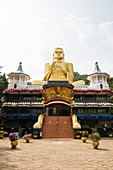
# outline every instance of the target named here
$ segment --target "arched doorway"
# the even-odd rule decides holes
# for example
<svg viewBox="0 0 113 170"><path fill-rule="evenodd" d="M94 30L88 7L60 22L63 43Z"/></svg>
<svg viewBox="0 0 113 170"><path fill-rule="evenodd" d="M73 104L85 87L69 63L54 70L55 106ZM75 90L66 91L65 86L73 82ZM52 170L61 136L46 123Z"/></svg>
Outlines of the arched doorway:
<svg viewBox="0 0 113 170"><path fill-rule="evenodd" d="M63 103L50 103L46 106L45 110L46 114L46 116L70 116L70 108L69 104L65 103L61 102Z"/></svg>
<svg viewBox="0 0 113 170"><path fill-rule="evenodd" d="M70 113L70 104L64 101L52 101L50 102L45 104L45 111L44 124L42 130L42 138L74 138L74 132L72 127L72 123Z"/></svg>
<svg viewBox="0 0 113 170"><path fill-rule="evenodd" d="M103 89L103 84L100 84L100 89Z"/></svg>
<svg viewBox="0 0 113 170"><path fill-rule="evenodd" d="M14 88L17 88L17 84L14 84Z"/></svg>

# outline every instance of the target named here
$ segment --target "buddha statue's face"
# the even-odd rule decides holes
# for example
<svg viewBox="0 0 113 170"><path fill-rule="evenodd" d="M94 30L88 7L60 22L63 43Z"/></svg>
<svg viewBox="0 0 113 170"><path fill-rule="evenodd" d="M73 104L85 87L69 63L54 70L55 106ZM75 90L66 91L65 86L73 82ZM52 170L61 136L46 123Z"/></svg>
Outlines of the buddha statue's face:
<svg viewBox="0 0 113 170"><path fill-rule="evenodd" d="M55 48L53 55L53 57L57 62L57 60L61 60L64 59L64 53L62 48Z"/></svg>

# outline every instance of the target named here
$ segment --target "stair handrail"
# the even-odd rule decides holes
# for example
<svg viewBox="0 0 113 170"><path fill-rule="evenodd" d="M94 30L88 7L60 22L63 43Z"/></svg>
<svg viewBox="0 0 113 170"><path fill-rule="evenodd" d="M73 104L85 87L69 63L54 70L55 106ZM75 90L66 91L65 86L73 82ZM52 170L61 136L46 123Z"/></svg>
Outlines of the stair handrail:
<svg viewBox="0 0 113 170"><path fill-rule="evenodd" d="M43 124L44 114L40 114L38 118L38 120L33 126L34 129L41 129Z"/></svg>
<svg viewBox="0 0 113 170"><path fill-rule="evenodd" d="M72 114L72 123L73 129L81 129L81 125L79 124L77 120L77 116L74 114Z"/></svg>

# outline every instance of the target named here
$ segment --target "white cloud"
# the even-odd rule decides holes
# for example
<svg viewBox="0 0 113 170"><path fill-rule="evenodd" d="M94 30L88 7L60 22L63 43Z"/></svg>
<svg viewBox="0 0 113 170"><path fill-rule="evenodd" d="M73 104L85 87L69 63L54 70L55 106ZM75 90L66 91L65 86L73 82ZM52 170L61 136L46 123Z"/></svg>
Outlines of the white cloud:
<svg viewBox="0 0 113 170"><path fill-rule="evenodd" d="M32 75L31 80L31 81L34 80L42 80L44 77L44 71L45 63L51 62L52 56L51 58L51 54L47 47L44 46L40 44L37 44L35 48L35 53L33 57L34 58L29 58L27 62L30 63L31 61L31 64L29 64L28 72Z"/></svg>
<svg viewBox="0 0 113 170"><path fill-rule="evenodd" d="M106 22L102 23L98 26L99 30L99 33L104 43L107 43L113 46L113 21L109 22Z"/></svg>
<svg viewBox="0 0 113 170"><path fill-rule="evenodd" d="M100 70L103 72L105 72L112 76L113 64L108 62L103 62L102 61Z"/></svg>
<svg viewBox="0 0 113 170"><path fill-rule="evenodd" d="M80 17L82 18L78 17L77 19L77 17L73 15L69 15L69 16L65 18L65 20L68 26L73 29L74 32L78 35L78 39L82 42L85 43L89 37L93 37L96 33L96 26L94 25L89 17Z"/></svg>
<svg viewBox="0 0 113 170"><path fill-rule="evenodd" d="M70 16L69 14L69 16L65 18L66 23L71 30L77 35L79 41L81 41L83 43L87 43L89 40L89 38L95 38L95 37L100 39L102 43L107 44L113 46L113 21L109 22L105 22L95 25L97 24L93 24L92 20L88 17L77 17L71 14Z"/></svg>
<svg viewBox="0 0 113 170"><path fill-rule="evenodd" d="M92 21L89 14L88 17L77 17L80 14L73 15L69 15L68 11L64 12L59 10L59 12L53 8L49 9L50 5L46 7L42 3L42 8L40 8L40 2L35 3L31 2L23 3L16 2L11 4L8 0L9 4L4 2L4 9L1 4L0 11L0 51L1 63L4 67L1 72L11 73L9 72L14 71L18 68L18 63L21 61L23 64L23 69L25 73L30 75L32 80L39 79L37 80L42 80L44 76L44 67L46 62L51 63L53 58L52 56L54 49L59 46L64 49L65 57L65 62L72 62L74 67L75 67L74 71L77 71L81 74L88 74L92 73L94 69L94 65L95 61L101 61L100 63L108 61L108 62L103 70L107 71L113 75L111 64L113 63L112 55L113 51L110 45L113 47L113 21L109 22L100 22L99 24L95 24L93 19ZM106 69L107 64L110 70ZM85 16L86 14L81 13ZM104 47L107 46L107 48Z"/></svg>
<svg viewBox="0 0 113 170"><path fill-rule="evenodd" d="M95 66L93 64L92 66L92 61L87 61L83 60L85 61L80 61L77 66L77 72L79 72L79 74L90 74L94 72L94 70Z"/></svg>

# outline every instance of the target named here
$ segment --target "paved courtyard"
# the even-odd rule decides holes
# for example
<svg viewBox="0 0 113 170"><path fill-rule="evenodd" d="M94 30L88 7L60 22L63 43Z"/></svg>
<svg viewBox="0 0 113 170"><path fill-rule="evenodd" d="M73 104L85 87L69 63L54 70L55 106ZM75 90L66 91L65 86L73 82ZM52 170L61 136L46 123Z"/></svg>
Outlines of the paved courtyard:
<svg viewBox="0 0 113 170"><path fill-rule="evenodd" d="M24 139L19 139L19 145L18 143L17 149L11 149L10 142L8 138L3 138L5 139L0 139L0 170L35 170L33 169L42 170L107 170L113 170L113 138L104 138L100 140L100 144L98 150L93 149L93 147L91 143L91 141L87 140L87 143L83 143L80 139L78 140L72 139L63 139L55 140L57 139L47 140L39 140L31 139L30 143L25 143Z"/></svg>

